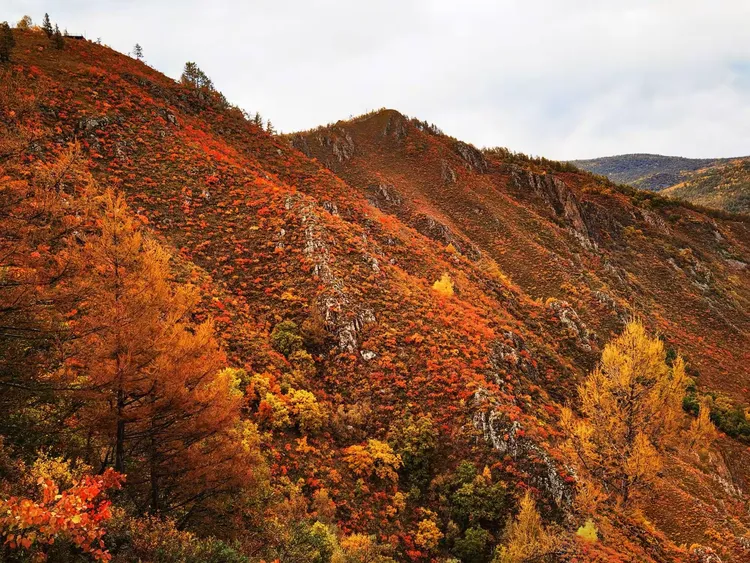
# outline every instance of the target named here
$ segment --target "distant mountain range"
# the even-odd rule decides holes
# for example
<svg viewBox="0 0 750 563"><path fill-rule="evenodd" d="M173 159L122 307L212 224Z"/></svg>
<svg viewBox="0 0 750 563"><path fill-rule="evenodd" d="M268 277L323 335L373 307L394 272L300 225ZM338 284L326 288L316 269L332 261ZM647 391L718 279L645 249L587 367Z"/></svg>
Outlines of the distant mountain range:
<svg viewBox="0 0 750 563"><path fill-rule="evenodd" d="M688 201L692 203L726 211L745 213L750 212L750 157L714 159L696 159L648 154L629 154L594 159L570 161L576 166L593 173L603 175L616 182L630 185L637 188L652 191L658 191L667 196Z"/></svg>

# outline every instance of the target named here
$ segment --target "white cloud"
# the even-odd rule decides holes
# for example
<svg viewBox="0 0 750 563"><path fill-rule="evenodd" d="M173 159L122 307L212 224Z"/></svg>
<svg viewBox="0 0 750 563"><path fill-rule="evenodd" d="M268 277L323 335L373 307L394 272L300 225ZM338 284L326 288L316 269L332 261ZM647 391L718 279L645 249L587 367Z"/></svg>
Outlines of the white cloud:
<svg viewBox="0 0 750 563"><path fill-rule="evenodd" d="M275 0L235 1L97 0L5 0L11 4L2 17L17 19L26 12L38 21L45 12L72 32L85 32L126 53L139 41L151 65L176 78L186 60L196 60L232 102L268 117L283 131L303 129L385 106L434 122L449 133L479 145L498 145L555 158L576 158L628 152L655 152L693 156L722 156L750 154L750 34L746 33L750 4L745 0L566 0L495 0L491 1L419 0Z"/></svg>

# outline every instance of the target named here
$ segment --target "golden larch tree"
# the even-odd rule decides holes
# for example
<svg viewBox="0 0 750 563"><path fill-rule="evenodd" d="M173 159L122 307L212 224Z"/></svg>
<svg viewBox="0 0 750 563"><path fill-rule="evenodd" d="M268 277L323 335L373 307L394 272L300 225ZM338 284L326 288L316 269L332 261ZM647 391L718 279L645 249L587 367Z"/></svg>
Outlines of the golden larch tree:
<svg viewBox="0 0 750 563"><path fill-rule="evenodd" d="M661 467L663 453L678 437L685 418L681 405L688 382L684 361L678 356L670 366L666 364L663 344L658 338L650 338L641 322L630 321L622 334L605 346L599 366L578 386L581 418L576 418L570 409L563 409L561 421L569 436L567 443L580 481L593 480L609 496L613 496L627 504L637 492L652 483Z"/></svg>
<svg viewBox="0 0 750 563"><path fill-rule="evenodd" d="M535 561L552 554L556 548L557 542L555 535L549 532L543 525L542 521L530 492L526 491L520 502L520 510L516 519L510 521L504 537L504 544L498 548L493 563L522 563L526 561Z"/></svg>
<svg viewBox="0 0 750 563"><path fill-rule="evenodd" d="M253 427L240 425L241 394L235 370L225 369L225 358L216 340L211 320L197 325L190 319L200 297L194 286L172 282L168 252L156 242L143 236L122 198L107 190L95 203L100 207L99 232L92 233L76 255L81 273L75 292L80 300L78 314L71 320L73 336L69 341L63 377L68 385L76 387L83 406L77 420L88 431L93 445L99 449L101 466L113 466L117 471L128 475L127 486L134 495L139 509L154 513L189 508L205 499L247 481L252 467Z"/></svg>

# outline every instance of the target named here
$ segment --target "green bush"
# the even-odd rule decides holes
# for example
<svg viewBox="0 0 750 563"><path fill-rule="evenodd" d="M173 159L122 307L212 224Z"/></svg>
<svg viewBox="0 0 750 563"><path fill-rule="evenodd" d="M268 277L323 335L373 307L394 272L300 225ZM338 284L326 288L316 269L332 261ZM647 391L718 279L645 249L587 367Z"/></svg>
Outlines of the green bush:
<svg viewBox="0 0 750 563"><path fill-rule="evenodd" d="M303 349L303 340L301 336L297 325L292 321L287 320L280 323L275 326L271 333L271 342L274 349L288 358L292 354Z"/></svg>
<svg viewBox="0 0 750 563"><path fill-rule="evenodd" d="M467 529L463 537L456 540L453 550L453 554L457 556L463 563L485 563L490 560L492 551L490 543L491 539L489 532L480 527L474 527Z"/></svg>
<svg viewBox="0 0 750 563"><path fill-rule="evenodd" d="M478 474L474 465L468 462L462 462L457 469L457 476L453 483L452 491L449 496L451 518L464 529L468 527L481 524L491 528L505 521L507 517L506 484L498 480L494 483L490 473Z"/></svg>

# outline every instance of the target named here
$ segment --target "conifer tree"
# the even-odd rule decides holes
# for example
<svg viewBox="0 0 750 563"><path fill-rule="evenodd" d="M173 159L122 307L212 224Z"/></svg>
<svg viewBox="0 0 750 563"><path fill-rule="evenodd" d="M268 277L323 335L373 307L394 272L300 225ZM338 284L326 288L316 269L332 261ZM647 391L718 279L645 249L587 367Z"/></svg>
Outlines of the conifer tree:
<svg viewBox="0 0 750 563"><path fill-rule="evenodd" d="M182 84L195 89L213 91L214 89L212 81L198 66L195 62L186 62L180 80Z"/></svg>
<svg viewBox="0 0 750 563"><path fill-rule="evenodd" d="M56 23L52 39L54 45L56 49L61 50L64 48L64 40L59 28Z"/></svg>
<svg viewBox="0 0 750 563"><path fill-rule="evenodd" d="M0 62L9 62L12 51L15 45L15 40L11 29L7 22L2 22L0 25Z"/></svg>
<svg viewBox="0 0 750 563"><path fill-rule="evenodd" d="M31 17L27 15L24 15L18 22L16 27L20 30L28 30L32 28L33 22Z"/></svg>
<svg viewBox="0 0 750 563"><path fill-rule="evenodd" d="M51 38L54 32L48 13L45 13L43 21L42 28L48 38Z"/></svg>
<svg viewBox="0 0 750 563"><path fill-rule="evenodd" d="M664 451L678 439L684 416L682 402L687 384L684 361L678 355L670 368L665 361L665 351L661 340L649 337L640 321L630 321L622 334L605 346L599 366L578 387L582 419L576 420L569 408L563 410L561 422L569 435L568 446L581 481L591 480L603 488L604 493L627 504L635 494L653 482L660 468Z"/></svg>
<svg viewBox="0 0 750 563"><path fill-rule="evenodd" d="M67 355L72 358L61 375L69 385L79 385L78 394L86 403L77 417L104 452L100 463L128 475L127 486L141 511L160 513L189 508L196 503L246 482L254 466L255 427L239 421L241 398L236 370L224 369L225 359L215 338L211 321L196 325L189 319L200 295L194 287L170 282L169 254L155 242L142 236L123 199L109 191L96 201L101 207L100 234L90 236L77 259L83 272L78 290L83 297Z"/></svg>
<svg viewBox="0 0 750 563"><path fill-rule="evenodd" d="M537 561L552 554L556 544L556 538L544 528L541 518L537 510L533 499L528 489L520 502L520 510L517 518L509 523L505 536L504 545L498 549L493 563L523 563L527 561Z"/></svg>
<svg viewBox="0 0 750 563"><path fill-rule="evenodd" d="M142 48L140 44L136 43L133 50L133 55L134 55L136 59L141 60L143 59L143 52Z"/></svg>

